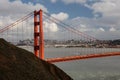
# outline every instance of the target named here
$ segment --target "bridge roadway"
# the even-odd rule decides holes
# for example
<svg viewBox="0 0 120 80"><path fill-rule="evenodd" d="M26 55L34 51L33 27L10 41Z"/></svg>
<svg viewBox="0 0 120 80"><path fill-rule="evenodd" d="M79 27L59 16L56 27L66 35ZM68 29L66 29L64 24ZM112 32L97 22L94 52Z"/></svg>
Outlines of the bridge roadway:
<svg viewBox="0 0 120 80"><path fill-rule="evenodd" d="M120 52L108 52L110 53L106 53L96 54L92 54L82 55L74 56L64 57L54 58L46 59L46 61L51 63L58 62L68 61L73 60L78 60L83 59L96 58L104 57L113 56L120 56Z"/></svg>

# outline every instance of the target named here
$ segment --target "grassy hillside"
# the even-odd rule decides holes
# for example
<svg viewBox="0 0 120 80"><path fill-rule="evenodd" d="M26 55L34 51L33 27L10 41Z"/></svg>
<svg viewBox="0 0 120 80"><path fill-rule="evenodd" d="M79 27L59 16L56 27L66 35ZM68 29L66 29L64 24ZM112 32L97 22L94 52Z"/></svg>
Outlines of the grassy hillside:
<svg viewBox="0 0 120 80"><path fill-rule="evenodd" d="M21 49L11 44L10 44L4 40L2 39L0 39L0 80L72 80L68 75L58 68L52 64L50 64L44 61L39 59L31 53L23 49Z"/></svg>

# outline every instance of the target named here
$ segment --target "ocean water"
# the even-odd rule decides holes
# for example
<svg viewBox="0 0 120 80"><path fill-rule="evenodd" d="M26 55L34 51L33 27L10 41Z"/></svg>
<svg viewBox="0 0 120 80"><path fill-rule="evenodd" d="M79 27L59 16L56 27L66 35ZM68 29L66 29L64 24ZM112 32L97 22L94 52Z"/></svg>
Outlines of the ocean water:
<svg viewBox="0 0 120 80"><path fill-rule="evenodd" d="M72 61L68 61L64 62L52 63L54 64L60 68L69 75L75 80L120 80L120 56L115 56L111 57L97 58L92 59L78 60ZM120 48L112 48L114 49L106 48L108 49L102 48L95 49L87 48L45 48L45 58L62 57L64 56L79 55L94 53L107 52L112 51L110 52L119 51L120 53ZM27 46L29 47L23 46L21 47L24 48L30 51L33 51L33 47Z"/></svg>

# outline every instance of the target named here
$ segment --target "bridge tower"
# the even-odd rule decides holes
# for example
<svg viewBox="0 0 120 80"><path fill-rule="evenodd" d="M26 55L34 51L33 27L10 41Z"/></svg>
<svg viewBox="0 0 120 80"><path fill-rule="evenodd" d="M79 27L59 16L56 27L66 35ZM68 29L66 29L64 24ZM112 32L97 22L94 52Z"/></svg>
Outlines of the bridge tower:
<svg viewBox="0 0 120 80"><path fill-rule="evenodd" d="M42 14L42 10L38 10L40 11L34 11L34 54L41 59L44 59L44 42L43 29L43 25Z"/></svg>

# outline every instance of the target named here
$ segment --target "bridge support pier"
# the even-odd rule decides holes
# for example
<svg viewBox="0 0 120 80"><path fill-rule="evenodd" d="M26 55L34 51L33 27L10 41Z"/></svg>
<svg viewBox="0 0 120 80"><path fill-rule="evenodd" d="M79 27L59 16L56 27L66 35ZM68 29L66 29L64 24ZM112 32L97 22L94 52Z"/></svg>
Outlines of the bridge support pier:
<svg viewBox="0 0 120 80"><path fill-rule="evenodd" d="M41 59L44 59L44 43L43 30L43 25L42 14L42 10L38 10L40 11L34 11L34 54Z"/></svg>

